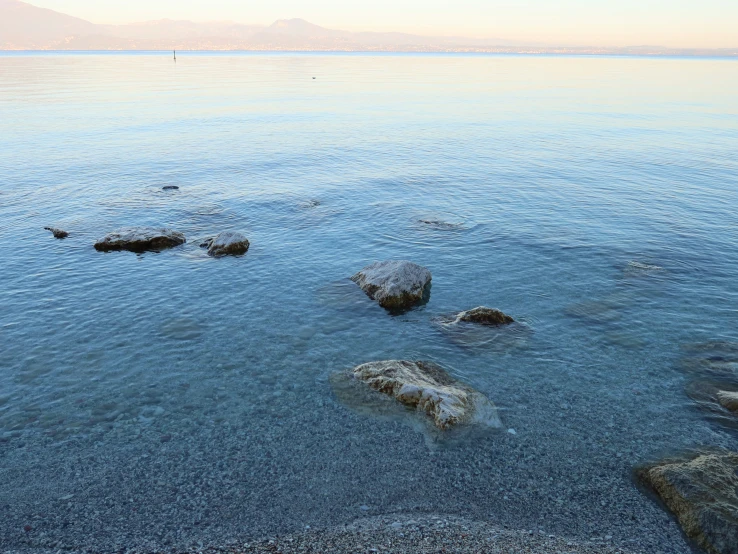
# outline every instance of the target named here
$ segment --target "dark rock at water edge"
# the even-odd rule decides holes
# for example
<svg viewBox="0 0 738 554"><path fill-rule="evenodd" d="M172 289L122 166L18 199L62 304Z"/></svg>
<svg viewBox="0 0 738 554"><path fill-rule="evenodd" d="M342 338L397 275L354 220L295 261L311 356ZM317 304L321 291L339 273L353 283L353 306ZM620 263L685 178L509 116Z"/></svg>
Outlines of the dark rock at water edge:
<svg viewBox="0 0 738 554"><path fill-rule="evenodd" d="M140 227L133 227L129 228L123 228L108 234L93 245L97 251L111 251L126 250L135 252L156 251L177 246L186 242L185 234L166 228Z"/></svg>
<svg viewBox="0 0 738 554"><path fill-rule="evenodd" d="M496 309L481 306L473 309L462 312L456 315L456 321L460 321L480 324L485 325L504 325L514 323L515 320L501 311Z"/></svg>
<svg viewBox="0 0 738 554"><path fill-rule="evenodd" d="M61 239L68 237L69 233L66 231L58 228L52 227L44 227L44 229L49 231L53 234L54 238Z"/></svg>
<svg viewBox="0 0 738 554"><path fill-rule="evenodd" d="M688 460L670 460L637 470L637 475L643 483L653 489L677 518L686 535L711 554L738 554L738 453L726 452L704 453Z"/></svg>
<svg viewBox="0 0 738 554"><path fill-rule="evenodd" d="M202 242L200 246L208 249L208 254L215 257L230 255L242 255L246 253L250 246L250 242L243 234L235 232L222 232L213 238L209 238Z"/></svg>
<svg viewBox="0 0 738 554"><path fill-rule="evenodd" d="M432 276L429 270L417 264L407 261L386 261L375 263L362 269L351 278L366 294L384 308L391 311L396 311L408 309L427 300L429 295Z"/></svg>
<svg viewBox="0 0 738 554"><path fill-rule="evenodd" d="M481 393L451 377L443 368L431 362L419 361L388 360L367 363L355 367L352 372L354 378L366 384L374 390L388 395L405 405L431 417L436 427L443 430L462 424L482 424L489 427L502 427L496 409L492 402Z"/></svg>

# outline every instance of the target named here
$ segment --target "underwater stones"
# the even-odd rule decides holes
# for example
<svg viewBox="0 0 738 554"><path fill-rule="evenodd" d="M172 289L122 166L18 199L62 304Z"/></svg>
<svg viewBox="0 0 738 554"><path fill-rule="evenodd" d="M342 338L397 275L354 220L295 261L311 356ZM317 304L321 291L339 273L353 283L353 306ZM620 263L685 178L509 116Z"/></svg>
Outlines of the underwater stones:
<svg viewBox="0 0 738 554"><path fill-rule="evenodd" d="M391 311L407 309L422 302L430 292L431 274L428 269L408 261L386 261L375 263L362 269L351 278L366 294L384 308Z"/></svg>
<svg viewBox="0 0 738 554"><path fill-rule="evenodd" d="M208 249L208 255L218 257L228 255L242 255L248 251L250 244L247 238L240 233L228 231L219 234L213 238L206 239L200 246Z"/></svg>
<svg viewBox="0 0 738 554"><path fill-rule="evenodd" d="M68 232L58 228L52 227L44 227L44 229L49 231L53 234L54 238L61 239L67 238L69 234Z"/></svg>
<svg viewBox="0 0 738 554"><path fill-rule="evenodd" d="M500 428L501 424L494 404L481 393L454 379L439 366L431 362L395 360L368 362L355 367L352 372L354 378L366 384L373 389L392 397L406 406L428 415L439 429L444 430L460 424L483 424L490 427Z"/></svg>
<svg viewBox="0 0 738 554"><path fill-rule="evenodd" d="M710 554L738 554L738 453L704 453L690 460L679 460L665 461L637 471L639 478L656 492L666 505L676 516L686 535L695 541Z"/></svg>
<svg viewBox="0 0 738 554"><path fill-rule="evenodd" d="M481 306L473 309L461 312L456 316L455 320L456 322L460 321L480 324L483 325L503 325L513 323L515 320L501 311L496 309Z"/></svg>
<svg viewBox="0 0 738 554"><path fill-rule="evenodd" d="M623 269L623 274L627 277L641 277L665 271L663 267L657 265L644 263L636 261L629 261Z"/></svg>
<svg viewBox="0 0 738 554"><path fill-rule="evenodd" d="M177 246L186 242L186 238L182 233L166 228L142 227L131 227L117 230L98 240L94 245L95 249L99 251L113 251L126 250L135 252L156 251Z"/></svg>
<svg viewBox="0 0 738 554"><path fill-rule="evenodd" d="M418 219L417 222L422 225L428 228L443 231L454 231L461 230L465 227L463 223L457 223L449 222L439 219Z"/></svg>

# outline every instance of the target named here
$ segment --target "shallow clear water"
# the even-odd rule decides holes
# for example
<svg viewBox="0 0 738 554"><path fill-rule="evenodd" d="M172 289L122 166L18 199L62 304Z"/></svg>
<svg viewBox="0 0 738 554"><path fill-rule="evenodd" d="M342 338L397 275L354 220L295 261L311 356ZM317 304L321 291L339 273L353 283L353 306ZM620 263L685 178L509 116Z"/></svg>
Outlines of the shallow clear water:
<svg viewBox="0 0 738 554"><path fill-rule="evenodd" d="M676 525L630 481L631 467L668 452L706 445L737 448L736 434L696 407L686 394L688 345L738 339L738 61L708 59L478 56L181 54L176 64L165 55L1 55L0 69L0 499L0 542L15 548L212 544L394 512L450 513L584 538L608 535L635 548L687 551ZM363 362L391 358L433 360L495 401L505 429L454 441L438 440L412 417L379 418L338 402L329 375ZM392 318L346 279L372 261L407 258L431 269L434 283L428 305ZM187 234L187 245L160 253L96 253L93 240L124 225L167 225ZM516 330L450 337L432 319L479 305L498 307L525 324ZM253 245L244 257L211 259L198 246L200 239L223 230L243 231ZM71 232L66 240L55 240L44 228L51 224Z"/></svg>

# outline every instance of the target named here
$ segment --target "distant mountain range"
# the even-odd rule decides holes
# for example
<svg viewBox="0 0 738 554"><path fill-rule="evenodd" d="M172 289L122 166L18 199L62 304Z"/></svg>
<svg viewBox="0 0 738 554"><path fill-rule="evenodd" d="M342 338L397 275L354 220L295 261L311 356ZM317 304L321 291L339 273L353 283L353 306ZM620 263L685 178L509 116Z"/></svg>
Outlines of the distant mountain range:
<svg viewBox="0 0 738 554"><path fill-rule="evenodd" d="M654 46L642 46L622 48L564 47L517 43L508 40L453 37L429 37L402 33L354 32L327 29L300 19L280 20L269 26L239 24L231 22L198 23L187 21L163 20L123 25L101 25L16 0L0 0L0 50L241 50L264 51L458 52L541 53L738 56L738 49L677 49Z"/></svg>

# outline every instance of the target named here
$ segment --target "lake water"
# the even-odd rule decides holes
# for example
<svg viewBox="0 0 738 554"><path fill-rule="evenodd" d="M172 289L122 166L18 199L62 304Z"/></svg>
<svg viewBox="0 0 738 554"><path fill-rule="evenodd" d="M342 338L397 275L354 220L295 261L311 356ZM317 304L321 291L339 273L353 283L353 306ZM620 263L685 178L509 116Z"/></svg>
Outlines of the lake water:
<svg viewBox="0 0 738 554"><path fill-rule="evenodd" d="M211 546L386 514L448 514L586 540L607 540L639 552L689 553L677 524L631 480L632 467L668 453L705 446L737 448L735 429L688 397L693 368L731 352L738 338L738 61L718 59L422 55L202 54L181 52L175 65L170 54L0 54L0 545L9 550L150 548ZM504 428L498 431L440 439L413 416L379 417L338 400L330 376L369 360L431 359L496 402ZM391 317L346 278L373 261L406 258L429 268L434 278L429 303L403 315ZM96 252L91 244L107 232L126 225L170 226L188 236L186 245L160 253ZM523 323L513 330L480 330L459 336L443 332L433 318L480 305L500 308ZM199 246L199 240L224 230L244 231L252 245L245 257L212 259ZM56 241L44 227L52 225L69 230L69 238Z"/></svg>

